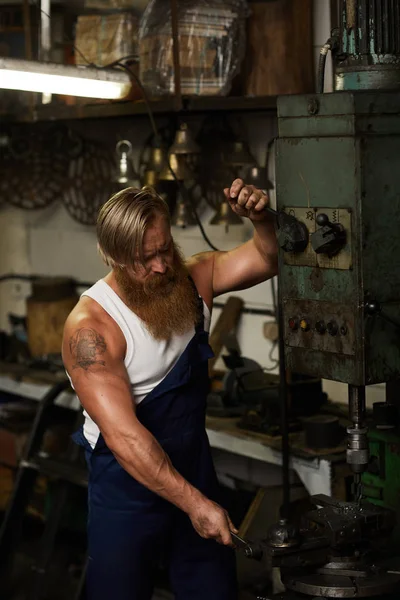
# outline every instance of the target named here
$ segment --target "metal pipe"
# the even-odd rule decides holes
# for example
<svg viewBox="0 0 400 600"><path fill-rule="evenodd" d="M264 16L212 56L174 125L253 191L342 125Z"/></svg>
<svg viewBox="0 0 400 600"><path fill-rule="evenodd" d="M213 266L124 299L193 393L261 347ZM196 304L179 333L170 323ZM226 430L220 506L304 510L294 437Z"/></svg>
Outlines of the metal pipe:
<svg viewBox="0 0 400 600"><path fill-rule="evenodd" d="M289 462L290 456L289 437L288 406L288 392L285 355L284 328L284 319L281 287L278 276L278 312L277 316L279 336L279 370L280 382L279 387L280 413L281 434L282 438L281 448L282 458L282 474L283 496L281 511L281 518L288 519L290 510L290 483Z"/></svg>
<svg viewBox="0 0 400 600"><path fill-rule="evenodd" d="M359 386L349 385L348 388L349 413L350 419L354 424L356 426L360 428L365 420L365 409L366 405L365 396L365 386Z"/></svg>
<svg viewBox="0 0 400 600"><path fill-rule="evenodd" d="M51 8L51 4L50 0L40 0L41 18L40 41L39 53L40 60L44 62L49 62L50 58L51 44L51 18L50 14ZM43 93L42 98L42 104L50 104L52 98L51 93Z"/></svg>
<svg viewBox="0 0 400 600"><path fill-rule="evenodd" d="M181 82L180 63L179 25L178 12L178 5L177 0L170 0L171 16L172 37L173 45L174 82L174 87L176 110L182 110Z"/></svg>
<svg viewBox="0 0 400 600"><path fill-rule="evenodd" d="M25 46L25 58L28 60L32 60L33 56L32 55L32 41L31 28L30 7L29 0L23 0L23 22L24 26Z"/></svg>

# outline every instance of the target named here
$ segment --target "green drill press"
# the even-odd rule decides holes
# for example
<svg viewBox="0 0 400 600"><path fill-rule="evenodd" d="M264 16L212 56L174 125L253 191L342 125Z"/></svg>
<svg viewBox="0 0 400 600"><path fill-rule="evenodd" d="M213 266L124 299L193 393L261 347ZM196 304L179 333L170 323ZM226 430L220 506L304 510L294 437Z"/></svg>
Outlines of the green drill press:
<svg viewBox="0 0 400 600"><path fill-rule="evenodd" d="M400 572L385 569L376 562L375 548L394 528L393 512L361 498L361 481L369 463L368 439L365 417L365 385L399 380L400 376L400 237L400 2L396 0L341 0L341 31L335 32L322 51L323 60L329 48L333 53L336 69L336 92L329 94L281 97L278 101L279 135L276 152L277 208L291 218L293 224L301 222L303 234L290 229L290 222L277 234L280 245L280 295L286 363L289 370L348 384L351 426L348 430L347 460L354 472L355 502L341 503L326 497L313 498L317 508L307 516L308 524L300 539L279 529L270 544L274 564L279 565L287 591L285 598L377 598L400 590Z"/></svg>

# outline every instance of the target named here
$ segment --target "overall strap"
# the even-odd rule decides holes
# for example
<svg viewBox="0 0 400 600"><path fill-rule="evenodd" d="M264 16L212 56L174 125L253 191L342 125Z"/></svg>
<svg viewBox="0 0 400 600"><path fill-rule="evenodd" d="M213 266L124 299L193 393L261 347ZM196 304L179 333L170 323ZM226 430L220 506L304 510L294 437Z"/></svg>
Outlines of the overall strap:
<svg viewBox="0 0 400 600"><path fill-rule="evenodd" d="M201 296L199 294L196 285L194 281L190 275L188 275L188 278L192 286L197 298L198 308L198 314L197 321L195 327L196 332L203 331L204 329L204 311L203 300Z"/></svg>

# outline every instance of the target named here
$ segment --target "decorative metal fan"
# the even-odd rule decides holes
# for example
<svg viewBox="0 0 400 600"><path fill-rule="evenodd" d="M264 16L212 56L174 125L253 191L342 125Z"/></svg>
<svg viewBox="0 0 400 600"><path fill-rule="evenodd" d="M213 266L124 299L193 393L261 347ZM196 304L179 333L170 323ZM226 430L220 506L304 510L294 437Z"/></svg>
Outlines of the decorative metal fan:
<svg viewBox="0 0 400 600"><path fill-rule="evenodd" d="M22 129L10 136L8 145L2 149L0 164L0 197L5 201L17 207L29 210L39 209L46 207L60 197L64 189L69 157L58 145L54 144L54 137L50 132L32 131L28 132Z"/></svg>
<svg viewBox="0 0 400 600"><path fill-rule="evenodd" d="M90 142L85 142L83 154L72 159L69 164L67 184L62 194L62 200L71 217L80 223L86 225L95 225L99 208L116 190L113 180L115 165L113 152L104 146Z"/></svg>

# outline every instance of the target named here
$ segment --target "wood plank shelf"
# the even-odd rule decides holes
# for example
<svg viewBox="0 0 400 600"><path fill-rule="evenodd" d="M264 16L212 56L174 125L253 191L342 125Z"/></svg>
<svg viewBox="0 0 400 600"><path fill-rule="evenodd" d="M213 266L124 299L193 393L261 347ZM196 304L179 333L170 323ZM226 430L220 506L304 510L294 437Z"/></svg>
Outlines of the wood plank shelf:
<svg viewBox="0 0 400 600"><path fill-rule="evenodd" d="M135 102L111 102L107 104L52 105L39 106L33 110L18 114L0 114L0 119L4 122L23 122L27 123L47 121L64 121L86 119L119 118L147 116L146 104L142 101ZM265 97L236 97L199 96L195 97L182 97L182 107L178 107L174 97L170 97L151 101L151 109L155 115L187 114L197 114L217 112L251 112L274 113L276 109L276 97L269 96Z"/></svg>

